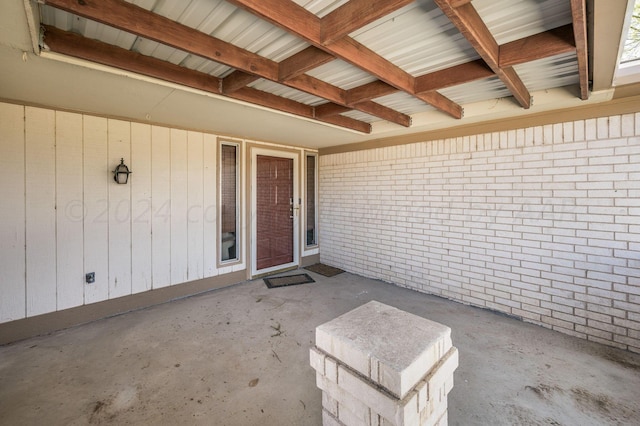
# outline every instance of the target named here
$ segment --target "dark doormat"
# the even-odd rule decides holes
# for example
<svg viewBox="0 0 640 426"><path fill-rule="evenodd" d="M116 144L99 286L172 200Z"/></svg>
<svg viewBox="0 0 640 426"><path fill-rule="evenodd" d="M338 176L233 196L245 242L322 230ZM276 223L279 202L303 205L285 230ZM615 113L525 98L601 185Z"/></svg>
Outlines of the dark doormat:
<svg viewBox="0 0 640 426"><path fill-rule="evenodd" d="M304 268L306 269L319 274L327 277L331 277L339 274L345 271L344 270L334 267L320 263L312 265Z"/></svg>
<svg viewBox="0 0 640 426"><path fill-rule="evenodd" d="M305 273L306 274L299 274L286 276L266 278L263 279L268 288L272 288L288 286L296 285L315 282L309 275Z"/></svg>

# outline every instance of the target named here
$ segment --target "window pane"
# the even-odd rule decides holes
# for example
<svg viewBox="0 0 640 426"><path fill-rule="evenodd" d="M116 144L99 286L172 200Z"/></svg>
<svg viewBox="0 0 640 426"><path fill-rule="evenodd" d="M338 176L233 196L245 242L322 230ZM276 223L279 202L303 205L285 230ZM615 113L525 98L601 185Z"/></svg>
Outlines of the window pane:
<svg viewBox="0 0 640 426"><path fill-rule="evenodd" d="M316 208L316 156L312 155L306 157L306 246L312 246L317 244Z"/></svg>
<svg viewBox="0 0 640 426"><path fill-rule="evenodd" d="M636 0L633 8L630 25L624 45L621 59L621 63L629 62L640 59L640 0Z"/></svg>
<svg viewBox="0 0 640 426"><path fill-rule="evenodd" d="M237 204L238 200L237 193L238 186L237 159L237 146L233 145L222 145L221 150L221 165L220 169L221 193L221 261L237 259Z"/></svg>

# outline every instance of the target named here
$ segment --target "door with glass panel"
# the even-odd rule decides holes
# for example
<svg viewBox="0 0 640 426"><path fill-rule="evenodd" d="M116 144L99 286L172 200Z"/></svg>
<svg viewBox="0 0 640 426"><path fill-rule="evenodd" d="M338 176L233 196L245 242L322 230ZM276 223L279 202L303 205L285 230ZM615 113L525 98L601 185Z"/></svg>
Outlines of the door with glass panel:
<svg viewBox="0 0 640 426"><path fill-rule="evenodd" d="M256 155L256 269L261 270L294 262L294 215L299 207L294 199L294 160L290 158L276 157L264 155Z"/></svg>

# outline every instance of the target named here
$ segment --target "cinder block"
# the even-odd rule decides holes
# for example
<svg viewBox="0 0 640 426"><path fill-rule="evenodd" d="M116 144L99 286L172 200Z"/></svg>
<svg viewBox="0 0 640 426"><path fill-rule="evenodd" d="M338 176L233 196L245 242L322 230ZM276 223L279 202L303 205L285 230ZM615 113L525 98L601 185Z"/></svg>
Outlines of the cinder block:
<svg viewBox="0 0 640 426"><path fill-rule="evenodd" d="M338 379L338 372L337 368L338 368L336 361L330 357L325 357L325 374L327 378L335 383L337 383Z"/></svg>
<svg viewBox="0 0 640 426"><path fill-rule="evenodd" d="M322 407L330 413L337 418L338 416L338 401L329 395L329 393L323 391L322 394Z"/></svg>
<svg viewBox="0 0 640 426"><path fill-rule="evenodd" d="M313 369L321 375L325 375L325 359L326 355L319 351L315 348L310 348L310 364Z"/></svg>
<svg viewBox="0 0 640 426"><path fill-rule="evenodd" d="M337 418L327 411L323 409L322 411L323 425L324 426L345 426L344 424L340 422Z"/></svg>
<svg viewBox="0 0 640 426"><path fill-rule="evenodd" d="M451 329L443 325L377 302L372 301L316 328L316 345L320 349L379 385L401 400L447 352L452 346L450 335ZM329 374L327 361L325 360L326 373Z"/></svg>
<svg viewBox="0 0 640 426"><path fill-rule="evenodd" d="M342 388L335 383L322 376L316 375L317 386L323 391L323 407L328 411L335 415L342 423L349 424L345 419L350 419L357 418L366 424L370 424L372 415L370 404L365 403L361 397L357 396ZM348 407L350 414L341 415L339 412ZM325 399L328 405L328 407L324 407ZM333 405L334 400L336 405Z"/></svg>
<svg viewBox="0 0 640 426"><path fill-rule="evenodd" d="M443 384L447 382L448 379L453 378L454 371L458 368L459 358L457 348L452 347L449 351L432 370L427 377L428 389L427 396L429 400L435 395L435 391L442 387ZM449 392L445 391L445 395Z"/></svg>

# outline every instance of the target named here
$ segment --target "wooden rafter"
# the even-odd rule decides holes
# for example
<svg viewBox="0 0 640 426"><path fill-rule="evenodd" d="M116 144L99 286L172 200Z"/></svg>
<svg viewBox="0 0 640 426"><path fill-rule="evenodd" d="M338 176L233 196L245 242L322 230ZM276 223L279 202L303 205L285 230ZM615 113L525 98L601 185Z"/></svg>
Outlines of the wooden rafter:
<svg viewBox="0 0 640 426"><path fill-rule="evenodd" d="M354 105L361 102L384 96L397 92L398 89L380 80L378 80L347 90L347 100L348 105Z"/></svg>
<svg viewBox="0 0 640 426"><path fill-rule="evenodd" d="M45 43L52 51L66 55L125 70L212 93L220 95L220 79L216 77L193 70L188 69L165 61L113 46L109 44L85 38L79 35L61 30L55 27L44 25Z"/></svg>
<svg viewBox="0 0 640 426"><path fill-rule="evenodd" d="M222 80L221 91L226 94L230 94L238 90L259 79L260 77L250 74L243 72L245 71L236 70Z"/></svg>
<svg viewBox="0 0 640 426"><path fill-rule="evenodd" d="M437 5L470 43L495 74L501 79L521 106L525 108L529 108L531 104L531 97L528 90L513 68L509 67L500 68L499 63L499 47L495 39L471 3L448 0L434 0Z"/></svg>
<svg viewBox="0 0 640 426"><path fill-rule="evenodd" d="M334 115L336 116L324 117L316 117L317 120L341 127L350 128L359 131L363 133L371 133L371 125L367 123L360 121L341 115Z"/></svg>
<svg viewBox="0 0 640 426"><path fill-rule="evenodd" d="M348 36L342 37L329 44L323 44L321 35L322 21L317 16L292 1L270 0L227 0L230 2L302 38L313 45L328 52L353 65L370 73L386 83L414 96L414 77L402 69ZM457 118L461 117L462 107L441 96L419 97L440 110Z"/></svg>
<svg viewBox="0 0 640 426"><path fill-rule="evenodd" d="M184 51L273 81L278 80L278 63L228 43L149 11L133 4L120 0L43 0L46 4L104 24Z"/></svg>
<svg viewBox="0 0 640 426"><path fill-rule="evenodd" d="M477 60L420 76L416 78L415 89L416 93L423 93L437 90L481 79L492 77L494 73L486 64L483 60Z"/></svg>
<svg viewBox="0 0 640 426"><path fill-rule="evenodd" d="M278 63L205 34L197 30L181 24L137 6L121 0L57 0L45 0L46 4L116 28L205 58L235 68L240 71L276 82L280 82L280 69ZM345 91L313 77L303 74L284 82L286 86L345 105ZM234 86L229 85L230 90L236 90L242 87L242 82L252 82L246 75L241 79L231 80ZM405 119L396 122L400 125L404 125ZM384 113L385 117L392 117L394 114ZM330 60L326 56L322 60Z"/></svg>
<svg viewBox="0 0 640 426"><path fill-rule="evenodd" d="M456 118L462 118L463 108L437 91L441 89L495 76L501 79L521 106L529 109L531 100L529 92L513 67L533 60L576 51L580 81L580 97L587 100L589 91L585 0L571 0L573 23L499 46L470 0L433 0L477 51L482 59L415 77L352 38L348 34L408 4L414 0L350 0L321 19L292 0L227 0L305 40L312 45L278 63L123 0L39 0L51 6L236 69L222 79L123 49L111 50L108 44L84 40L79 36L48 27L50 43L54 51L124 69L293 114L364 132L370 132L370 124L340 115L355 109L403 126L410 126L411 120L409 116L375 102L376 98L403 91ZM346 90L306 74L310 70L337 59L342 59L378 78L379 80ZM325 104L314 107L248 87L252 82L263 78L327 100ZM96 51L89 52L89 45Z"/></svg>
<svg viewBox="0 0 640 426"><path fill-rule="evenodd" d="M504 44L499 46L499 66L504 67L513 66L532 61L575 51L576 47L573 38L573 26L570 24Z"/></svg>
<svg viewBox="0 0 640 426"><path fill-rule="evenodd" d="M149 76L216 94L224 94L220 91L221 79L198 71L192 70L164 61L84 37L49 26L45 26L45 43L52 51L113 67ZM224 95L225 96L311 119L315 118L314 108L304 104L268 93L247 87L242 87ZM370 132L370 124L345 117L345 120L320 120L336 125L366 133Z"/></svg>
<svg viewBox="0 0 640 426"><path fill-rule="evenodd" d="M365 101L357 104L358 110L366 112L374 116L382 117L391 122L397 123L405 127L409 127L411 124L411 117L391 109L379 104L372 101Z"/></svg>
<svg viewBox="0 0 640 426"><path fill-rule="evenodd" d="M331 102L327 102L329 103L322 104L315 107L315 113L316 117L328 117L341 114L347 112L351 110L351 108L340 105Z"/></svg>
<svg viewBox="0 0 640 426"><path fill-rule="evenodd" d="M577 56L579 75L579 80L581 99L586 101L589 97L589 72L587 43L586 10L585 0L571 0L571 5L573 24L573 30Z"/></svg>
<svg viewBox="0 0 640 426"><path fill-rule="evenodd" d="M310 70L335 60L334 56L313 46L310 46L305 49L295 54L280 62L279 63L279 78L281 82L298 76Z"/></svg>

